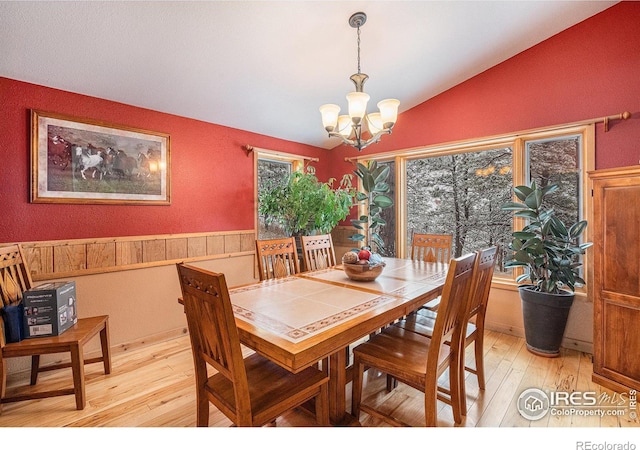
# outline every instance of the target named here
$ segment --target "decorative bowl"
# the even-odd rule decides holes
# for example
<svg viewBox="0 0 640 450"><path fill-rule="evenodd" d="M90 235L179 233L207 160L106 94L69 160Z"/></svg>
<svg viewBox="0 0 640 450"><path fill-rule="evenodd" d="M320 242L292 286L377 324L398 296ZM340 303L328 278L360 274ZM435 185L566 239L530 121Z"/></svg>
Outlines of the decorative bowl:
<svg viewBox="0 0 640 450"><path fill-rule="evenodd" d="M344 271L349 278L355 281L373 281L382 273L385 263L373 265L365 264L353 264L343 263Z"/></svg>

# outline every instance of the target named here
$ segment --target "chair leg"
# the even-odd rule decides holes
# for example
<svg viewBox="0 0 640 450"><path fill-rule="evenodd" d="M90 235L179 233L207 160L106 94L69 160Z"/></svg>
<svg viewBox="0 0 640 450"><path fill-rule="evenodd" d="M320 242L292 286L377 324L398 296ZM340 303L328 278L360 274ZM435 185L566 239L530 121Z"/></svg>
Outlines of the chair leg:
<svg viewBox="0 0 640 450"><path fill-rule="evenodd" d="M432 376L427 378L429 378L433 378L427 380L425 387L425 427L437 427L437 379Z"/></svg>
<svg viewBox="0 0 640 450"><path fill-rule="evenodd" d="M0 416L2 412L2 400L5 396L6 390L6 375L7 377L6 368L6 364L1 354L0 355ZM2 350L0 347L0 353ZM0 332L2 332L1 328Z"/></svg>
<svg viewBox="0 0 640 450"><path fill-rule="evenodd" d="M364 369L364 365L361 363L359 358L355 355L353 367L354 367L352 386L352 414L356 420L359 420L360 410L360 406L362 395L362 390Z"/></svg>
<svg viewBox="0 0 640 450"><path fill-rule="evenodd" d="M462 356L459 367L458 378L458 383L459 391L458 389L459 407L460 413L463 417L467 415L466 392L465 367L464 356Z"/></svg>
<svg viewBox="0 0 640 450"><path fill-rule="evenodd" d="M329 406L328 402L329 394L328 384L326 383L320 387L320 393L316 397L315 401L316 415L316 419L317 423L321 426L330 426L329 411Z"/></svg>
<svg viewBox="0 0 640 450"><path fill-rule="evenodd" d="M72 346L70 350L74 389L76 402L76 408L80 410L84 409L86 405L85 388L84 358L82 345L78 343Z"/></svg>
<svg viewBox="0 0 640 450"><path fill-rule="evenodd" d="M388 374L387 373L386 380L386 392L390 392L397 387L398 383L396 378Z"/></svg>
<svg viewBox="0 0 640 450"><path fill-rule="evenodd" d="M458 352L459 353L458 358L459 358L458 365L458 372L457 376L458 380L458 401L460 414L463 416L467 416L466 389L466 349L469 342L465 340L461 345ZM453 400L453 394L452 397Z"/></svg>
<svg viewBox="0 0 640 450"><path fill-rule="evenodd" d="M476 338L474 345L475 356L476 372L479 387L482 391L486 388L484 372L483 347L483 334L479 333Z"/></svg>
<svg viewBox="0 0 640 450"><path fill-rule="evenodd" d="M205 392L204 393L204 388L197 387L197 393L196 391L197 401L197 427L208 427L209 423L209 401Z"/></svg>
<svg viewBox="0 0 640 450"><path fill-rule="evenodd" d="M105 321L104 328L100 332L100 337L102 353L104 369L104 374L110 374L112 369L111 362L110 345L109 330L108 317Z"/></svg>
<svg viewBox="0 0 640 450"><path fill-rule="evenodd" d="M40 355L32 355L31 368L31 375L30 384L34 386L37 382L37 381L39 370Z"/></svg>
<svg viewBox="0 0 640 450"><path fill-rule="evenodd" d="M462 415L463 408L462 403L466 402L464 396L466 396L464 385L464 360L463 356L459 354L456 357L453 363L449 368L450 380L450 393L451 405L453 412L454 423L459 425L462 421ZM465 409L465 416L466 414L466 406Z"/></svg>

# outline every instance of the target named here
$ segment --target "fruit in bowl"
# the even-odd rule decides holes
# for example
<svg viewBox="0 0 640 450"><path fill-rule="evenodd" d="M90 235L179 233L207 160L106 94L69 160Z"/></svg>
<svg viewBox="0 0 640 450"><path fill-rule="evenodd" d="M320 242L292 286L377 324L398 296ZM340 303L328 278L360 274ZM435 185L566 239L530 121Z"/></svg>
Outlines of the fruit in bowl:
<svg viewBox="0 0 640 450"><path fill-rule="evenodd" d="M350 251L345 253L342 258L343 268L348 277L357 281L371 281L378 277L381 274L385 264L381 256L376 253L372 253L369 249L363 248L364 249Z"/></svg>
<svg viewBox="0 0 640 450"><path fill-rule="evenodd" d="M344 254L342 258L342 263L345 264L355 264L359 260L358 255L359 254L353 251L349 251Z"/></svg>
<svg viewBox="0 0 640 450"><path fill-rule="evenodd" d="M384 264L383 258L377 253L372 253L369 259L369 264L371 265Z"/></svg>

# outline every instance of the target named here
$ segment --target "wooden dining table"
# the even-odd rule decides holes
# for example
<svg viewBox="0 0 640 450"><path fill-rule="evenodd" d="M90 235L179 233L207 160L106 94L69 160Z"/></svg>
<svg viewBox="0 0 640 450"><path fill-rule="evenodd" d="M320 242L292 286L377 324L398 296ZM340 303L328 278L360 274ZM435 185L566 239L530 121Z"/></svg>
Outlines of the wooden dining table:
<svg viewBox="0 0 640 450"><path fill-rule="evenodd" d="M346 387L350 379L346 347L415 310L441 293L448 268L448 264L419 262L406 259L385 258L386 268L375 281L354 281L348 278L340 266L278 279L264 281L231 289L230 296L240 337L242 343L288 370L295 373L328 358L329 363L330 417L333 424L348 424L356 420L346 411Z"/></svg>

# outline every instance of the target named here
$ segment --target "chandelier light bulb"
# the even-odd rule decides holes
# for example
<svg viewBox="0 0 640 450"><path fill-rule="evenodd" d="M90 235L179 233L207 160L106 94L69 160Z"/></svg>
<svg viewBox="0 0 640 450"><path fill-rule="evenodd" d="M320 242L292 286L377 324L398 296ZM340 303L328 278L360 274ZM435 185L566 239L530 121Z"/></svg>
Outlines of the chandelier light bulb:
<svg viewBox="0 0 640 450"><path fill-rule="evenodd" d="M348 107L349 115L355 124L359 124L365 116L367 104L371 96L363 92L352 92L346 95L348 103Z"/></svg>
<svg viewBox="0 0 640 450"><path fill-rule="evenodd" d="M338 132L345 138L349 138L353 132L352 121L350 115L342 115L338 117Z"/></svg>
<svg viewBox="0 0 640 450"><path fill-rule="evenodd" d="M324 128L329 132L333 131L337 125L338 119L338 115L340 111L340 106L333 104L325 104L319 108L322 116L322 120Z"/></svg>
<svg viewBox="0 0 640 450"><path fill-rule="evenodd" d="M367 115L367 123L368 131L373 135L383 130L383 124L380 112L375 112L377 113L372 113Z"/></svg>
<svg viewBox="0 0 640 450"><path fill-rule="evenodd" d="M387 99L379 102L377 105L380 111L381 118L381 122L384 128L390 128L394 125L397 120L398 109L400 101L396 99Z"/></svg>

